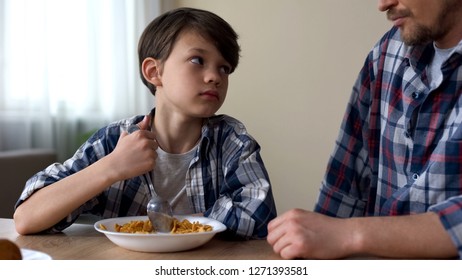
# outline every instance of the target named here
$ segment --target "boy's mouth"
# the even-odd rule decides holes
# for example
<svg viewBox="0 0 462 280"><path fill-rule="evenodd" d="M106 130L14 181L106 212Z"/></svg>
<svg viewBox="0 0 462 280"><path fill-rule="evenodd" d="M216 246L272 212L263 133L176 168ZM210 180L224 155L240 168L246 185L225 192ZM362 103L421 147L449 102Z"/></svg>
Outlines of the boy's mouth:
<svg viewBox="0 0 462 280"><path fill-rule="evenodd" d="M217 99L217 100L219 99L219 95L217 91L211 90L207 90L209 91L205 91L200 94L200 95L205 97Z"/></svg>

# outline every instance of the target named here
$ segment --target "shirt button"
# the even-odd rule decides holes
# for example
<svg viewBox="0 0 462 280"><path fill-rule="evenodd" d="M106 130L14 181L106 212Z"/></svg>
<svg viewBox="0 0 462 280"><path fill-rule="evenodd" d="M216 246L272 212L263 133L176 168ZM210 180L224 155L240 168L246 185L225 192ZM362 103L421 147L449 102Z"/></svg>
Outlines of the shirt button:
<svg viewBox="0 0 462 280"><path fill-rule="evenodd" d="M419 178L419 174L415 173L412 175L413 180L417 180Z"/></svg>
<svg viewBox="0 0 462 280"><path fill-rule="evenodd" d="M404 135L406 138L410 138L410 133L407 129L405 132L404 130Z"/></svg>
<svg viewBox="0 0 462 280"><path fill-rule="evenodd" d="M413 99L418 99L420 95L420 93L418 92L413 92L411 96L412 96Z"/></svg>

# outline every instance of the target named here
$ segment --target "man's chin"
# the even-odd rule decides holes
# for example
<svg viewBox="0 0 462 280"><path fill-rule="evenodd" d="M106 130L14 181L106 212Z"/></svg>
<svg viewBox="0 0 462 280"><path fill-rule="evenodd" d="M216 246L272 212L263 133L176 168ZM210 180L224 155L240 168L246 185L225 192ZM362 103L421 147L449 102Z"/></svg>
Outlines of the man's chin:
<svg viewBox="0 0 462 280"><path fill-rule="evenodd" d="M420 29L416 30L400 28L401 35L401 39L406 45L411 46L425 45L433 41L430 34L428 30Z"/></svg>

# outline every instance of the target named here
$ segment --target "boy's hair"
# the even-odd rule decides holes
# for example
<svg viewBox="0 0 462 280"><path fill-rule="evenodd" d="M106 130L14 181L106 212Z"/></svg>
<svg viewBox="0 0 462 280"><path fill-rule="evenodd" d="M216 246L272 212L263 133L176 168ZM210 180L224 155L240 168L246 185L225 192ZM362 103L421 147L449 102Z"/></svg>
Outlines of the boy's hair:
<svg viewBox="0 0 462 280"><path fill-rule="evenodd" d="M142 34L138 46L138 51L140 71L142 81L149 89L154 96L157 88L144 78L141 67L142 63L146 58L151 57L159 60L163 62L168 58L171 52L179 34L185 30L189 30L197 32L202 36L213 41L216 47L223 57L231 66L231 74L238 65L240 48L237 42L238 36L231 26L227 22L217 15L211 12L203 10L191 8L179 8L167 12L154 19L146 28Z"/></svg>

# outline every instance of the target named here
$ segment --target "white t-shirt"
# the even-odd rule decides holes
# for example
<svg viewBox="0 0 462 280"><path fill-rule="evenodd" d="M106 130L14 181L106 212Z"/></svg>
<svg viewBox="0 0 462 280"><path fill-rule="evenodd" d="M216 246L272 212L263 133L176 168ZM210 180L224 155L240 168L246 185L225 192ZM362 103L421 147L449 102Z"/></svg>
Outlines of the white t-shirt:
<svg viewBox="0 0 462 280"><path fill-rule="evenodd" d="M198 145L196 145L193 149L186 153L182 154L171 154L164 151L159 147L156 151L158 156L153 173L153 182L156 193L161 197L168 200L172 206L174 214L192 214L193 210L190 205L188 197L186 193L185 180L186 173L189 167L189 165L196 152Z"/></svg>
<svg viewBox="0 0 462 280"><path fill-rule="evenodd" d="M442 82L443 76L441 69L442 64L449 58L455 48L455 47L447 49L442 49L438 48L434 43L435 53L433 59L428 68L428 70L427 74L430 84L431 89L434 89L438 87L441 83Z"/></svg>

